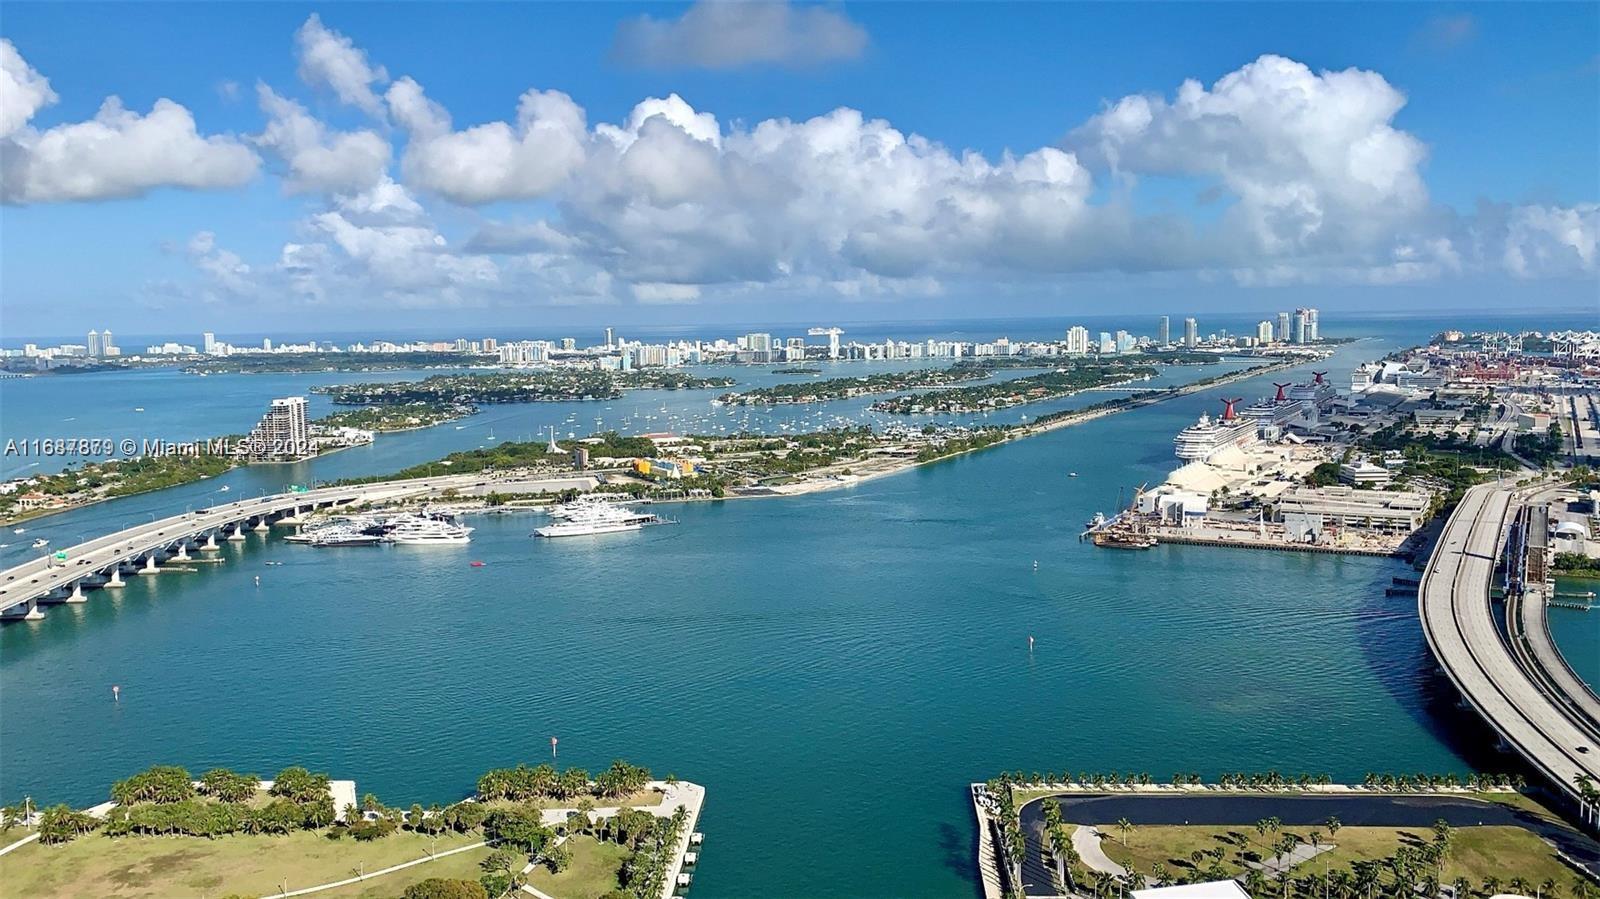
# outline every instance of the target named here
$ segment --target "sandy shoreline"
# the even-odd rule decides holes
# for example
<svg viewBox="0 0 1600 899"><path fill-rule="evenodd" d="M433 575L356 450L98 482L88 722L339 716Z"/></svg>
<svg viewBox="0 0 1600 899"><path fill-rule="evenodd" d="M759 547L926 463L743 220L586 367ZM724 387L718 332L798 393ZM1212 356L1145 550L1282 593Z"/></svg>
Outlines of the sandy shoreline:
<svg viewBox="0 0 1600 899"><path fill-rule="evenodd" d="M1070 413L1042 424L1032 423L1015 427L1002 439L986 446L957 451L926 460L899 458L884 458L881 465L873 466L873 460L856 460L817 470L811 474L819 479L770 488L771 493L729 494L726 498L747 498L754 499L802 495L851 487L863 482L995 447L1041 434L1153 405L1237 381L1289 368L1307 361L1302 359L1293 359L1244 369L1201 384L1191 384L1152 395L1136 397L1121 405ZM850 480L838 480L835 476L847 469L851 472ZM1078 391L1055 398L1059 399L1087 391Z"/></svg>

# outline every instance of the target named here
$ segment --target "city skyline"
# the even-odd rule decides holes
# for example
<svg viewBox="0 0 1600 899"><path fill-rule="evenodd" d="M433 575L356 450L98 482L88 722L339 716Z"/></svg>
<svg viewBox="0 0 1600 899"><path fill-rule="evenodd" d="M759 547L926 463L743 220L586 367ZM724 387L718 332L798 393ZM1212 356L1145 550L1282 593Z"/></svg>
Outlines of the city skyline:
<svg viewBox="0 0 1600 899"><path fill-rule="evenodd" d="M697 364L703 344L707 352L748 351L771 355L767 358L740 358L741 362L779 362L805 359L805 349L825 347L828 359L857 358L855 350L880 346L875 340L843 340L846 330L835 325L806 327L805 336L785 336L754 330L735 336L654 337L659 343L627 339L611 326L604 327L604 342L579 347L575 336L527 338L510 337L394 339L376 336L347 342L343 347L335 339L281 340L263 336L258 343L238 344L218 339L214 331L203 331L198 345L171 340L126 352L113 342L113 331L89 330L84 344L23 342L20 348L0 348L0 354L9 359L66 360L248 355L277 353L408 352L499 354L501 363L546 362L548 353L592 353L599 351L659 350L637 360L636 365ZM1099 331L1097 341L1089 342L1090 331L1081 323L1068 326L1060 340L1031 338L1013 341L1003 334L988 341L931 337L898 341L891 335L883 338L884 358L916 358L925 344L928 356L983 355L988 352L1029 354L1034 347L1057 347L1063 355L1124 355L1151 347L1211 345L1248 347L1272 345L1314 344L1320 341L1318 310L1312 306L1277 312L1278 328L1270 318L1256 323L1254 334L1234 334L1226 327L1201 334L1194 316L1183 318L1183 336L1171 340L1168 315L1159 316L1153 332ZM807 337L826 337L822 343L809 343ZM692 357L676 351L692 350Z"/></svg>
<svg viewBox="0 0 1600 899"><path fill-rule="evenodd" d="M1339 6L1264 7L1215 46L1188 39L1232 16L1203 4L1148 18L1132 7L1021 7L1008 23L950 4L910 18L884 8L713 4L635 7L412 10L422 26L396 34L372 8L277 5L232 10L106 7L92 18L52 5L18 6L1 28L8 116L3 284L9 333L43 333L65 311L135 334L142 319L204 309L216 328L263 331L312 314L324 325L348 330L379 310L401 309L415 323L569 325L604 317L623 327L805 318L959 318L982 314L1070 315L1107 305L1154 314L1183 302L1228 311L1307 305L1343 310L1527 308L1594 308L1600 159L1593 49L1600 27L1592 6L1395 7L1355 14ZM531 42L535 55L438 51L422 35ZM139 38L154 29L197 45L195 58L146 65ZM969 35L971 51L928 54L944 31ZM1018 79L994 80L1002 53ZM74 264L90 240L100 264ZM1072 47L1048 62L1029 48ZM67 26L78 36L67 45L50 38Z"/></svg>

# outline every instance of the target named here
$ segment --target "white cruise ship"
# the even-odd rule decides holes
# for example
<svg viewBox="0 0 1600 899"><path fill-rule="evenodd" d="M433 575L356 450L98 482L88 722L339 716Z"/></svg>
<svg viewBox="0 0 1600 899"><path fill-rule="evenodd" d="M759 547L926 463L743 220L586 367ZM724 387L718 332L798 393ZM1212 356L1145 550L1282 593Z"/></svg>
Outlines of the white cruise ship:
<svg viewBox="0 0 1600 899"><path fill-rule="evenodd" d="M412 516L394 523L385 536L386 541L399 545L444 545L469 543L472 529L448 520L432 517Z"/></svg>
<svg viewBox="0 0 1600 899"><path fill-rule="evenodd" d="M1285 391L1294 385L1274 383L1277 391L1273 398L1265 398L1242 409L1239 413L1241 417L1255 421L1261 430L1275 425L1280 427L1303 416L1306 406L1301 400L1290 398Z"/></svg>
<svg viewBox="0 0 1600 899"><path fill-rule="evenodd" d="M588 507L574 512L565 520L536 529L535 535L548 538L581 536L639 530L646 526L663 523L659 517L653 514L638 512L623 506L608 504L593 504Z"/></svg>
<svg viewBox="0 0 1600 899"><path fill-rule="evenodd" d="M1258 442L1258 423L1252 419L1239 417L1234 410L1237 400L1225 401L1225 411L1222 417L1214 420L1208 414L1202 414L1198 422L1181 431L1174 439L1176 457L1186 462L1207 460L1218 451L1230 446L1244 447Z"/></svg>

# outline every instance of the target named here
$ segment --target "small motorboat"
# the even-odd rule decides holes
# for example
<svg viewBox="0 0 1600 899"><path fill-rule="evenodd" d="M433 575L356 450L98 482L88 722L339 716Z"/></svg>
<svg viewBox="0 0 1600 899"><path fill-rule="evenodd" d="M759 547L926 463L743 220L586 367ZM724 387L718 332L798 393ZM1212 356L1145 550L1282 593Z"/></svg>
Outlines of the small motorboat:
<svg viewBox="0 0 1600 899"><path fill-rule="evenodd" d="M229 485L225 485L220 487L217 492L228 492L232 489Z"/></svg>
<svg viewBox="0 0 1600 899"><path fill-rule="evenodd" d="M50 542L48 539L40 538L37 539L31 544L33 548L41 548L47 546Z"/></svg>
<svg viewBox="0 0 1600 899"><path fill-rule="evenodd" d="M480 568L485 566L484 562L479 560L475 560L470 563L470 567Z"/></svg>
<svg viewBox="0 0 1600 899"><path fill-rule="evenodd" d="M140 413L143 413L145 410L145 408L141 406L142 407L135 407L133 411Z"/></svg>
<svg viewBox="0 0 1600 899"><path fill-rule="evenodd" d="M13 530L13 534L25 534L25 528L18 527Z"/></svg>
<svg viewBox="0 0 1600 899"><path fill-rule="evenodd" d="M1068 473L1068 478L1074 478L1078 477L1078 473L1074 471Z"/></svg>

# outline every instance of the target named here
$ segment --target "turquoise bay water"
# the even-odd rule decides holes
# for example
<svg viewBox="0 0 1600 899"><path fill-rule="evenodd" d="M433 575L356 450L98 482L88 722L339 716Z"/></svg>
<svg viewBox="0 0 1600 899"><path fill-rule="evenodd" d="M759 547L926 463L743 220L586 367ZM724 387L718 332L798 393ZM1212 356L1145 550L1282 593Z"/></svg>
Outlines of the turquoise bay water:
<svg viewBox="0 0 1600 899"><path fill-rule="evenodd" d="M547 757L550 735L559 736L563 763L599 768L618 755L707 785L707 849L695 896L972 896L972 825L964 784L1004 769L1045 770L1304 770L1357 779L1366 771L1503 768L1490 739L1437 688L1410 598L1384 598L1382 586L1406 568L1396 561L1167 546L1144 553L1098 550L1075 539L1089 515L1113 507L1120 487L1161 479L1172 466L1170 437L1223 394L1257 396L1270 378L1260 378L836 491L804 497L662 507L680 523L629 535L567 541L531 540L535 516L478 516L471 546L314 550L259 536L224 550L227 564L142 579L76 607L52 606L45 622L0 628L0 797L87 803L101 799L110 781L153 762L267 771L298 762L348 778L391 802L446 801L465 795L484 768ZM172 491L42 520L29 531L59 533L142 517L210 494ZM1382 349L1377 341L1340 352L1337 371Z"/></svg>

